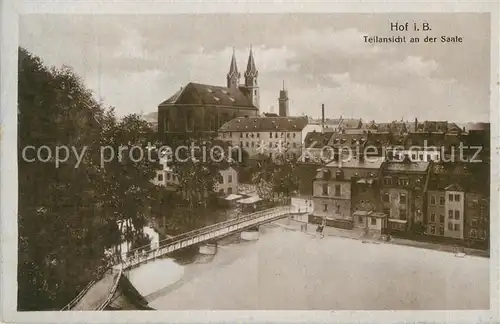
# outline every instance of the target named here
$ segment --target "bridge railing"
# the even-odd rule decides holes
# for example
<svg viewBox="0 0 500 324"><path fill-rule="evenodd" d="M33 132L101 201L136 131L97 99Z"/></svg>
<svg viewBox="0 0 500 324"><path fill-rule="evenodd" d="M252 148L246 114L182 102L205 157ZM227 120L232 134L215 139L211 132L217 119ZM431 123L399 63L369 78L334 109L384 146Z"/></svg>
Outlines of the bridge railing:
<svg viewBox="0 0 500 324"><path fill-rule="evenodd" d="M95 283L94 279L93 281L89 282L81 292L72 300L66 306L61 309L61 311L71 310L72 307L78 303L81 299Z"/></svg>
<svg viewBox="0 0 500 324"><path fill-rule="evenodd" d="M291 206L281 206L268 209L245 215L215 224L181 234L171 238L169 238L159 241L157 247L147 252L145 250L151 246L148 245L134 249L129 252L133 255L127 258L127 253L122 254L122 259L121 263L123 268L140 262L145 259L149 259L151 255L155 255L159 250L167 246L177 244L194 237L209 233L246 222L246 221L255 219L272 214L279 215L290 213L291 209ZM141 256L141 249L143 255Z"/></svg>

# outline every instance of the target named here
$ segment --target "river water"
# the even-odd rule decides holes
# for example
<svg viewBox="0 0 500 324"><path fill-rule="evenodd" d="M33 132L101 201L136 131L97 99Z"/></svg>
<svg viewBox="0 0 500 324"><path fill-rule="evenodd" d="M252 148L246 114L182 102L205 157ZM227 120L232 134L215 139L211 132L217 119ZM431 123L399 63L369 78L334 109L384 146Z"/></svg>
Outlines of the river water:
<svg viewBox="0 0 500 324"><path fill-rule="evenodd" d="M335 237L320 238L304 233L286 230L272 225L262 226L259 240L254 242L239 242L221 246L215 256L210 257L198 255L190 264L182 265L171 259L161 259L132 270L129 275L130 280L155 309L170 310L202 309L237 310L387 310L485 309L489 308L489 259L469 256L459 258L450 253L389 244L364 243L358 240Z"/></svg>

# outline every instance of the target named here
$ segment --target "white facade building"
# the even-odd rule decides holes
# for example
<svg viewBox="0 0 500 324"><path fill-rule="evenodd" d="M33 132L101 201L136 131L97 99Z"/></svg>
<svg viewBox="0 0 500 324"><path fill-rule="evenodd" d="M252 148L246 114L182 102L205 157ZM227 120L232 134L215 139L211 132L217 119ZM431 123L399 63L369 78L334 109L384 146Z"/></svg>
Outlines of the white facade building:
<svg viewBox="0 0 500 324"><path fill-rule="evenodd" d="M308 117L240 117L232 120L224 124L219 130L219 139L228 142L231 146L243 149L248 153L249 157L254 157L258 155L267 155L274 158L281 154L285 154L291 158L295 157L297 158L301 155L306 134L314 130L320 131L320 125L308 124Z"/></svg>

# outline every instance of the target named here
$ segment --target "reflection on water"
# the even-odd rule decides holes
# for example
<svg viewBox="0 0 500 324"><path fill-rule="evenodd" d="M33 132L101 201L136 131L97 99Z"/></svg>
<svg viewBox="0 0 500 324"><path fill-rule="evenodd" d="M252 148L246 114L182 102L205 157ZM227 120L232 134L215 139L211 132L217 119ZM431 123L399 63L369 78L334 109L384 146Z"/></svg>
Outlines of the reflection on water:
<svg viewBox="0 0 500 324"><path fill-rule="evenodd" d="M485 309L489 308L489 259L472 257L456 258L453 254L429 250L385 244L364 244L360 241L334 237L319 238L299 232L287 231L270 225L261 228L261 235L258 242L241 242L234 240L220 246L217 255L209 259L203 259L193 250L181 257L177 256L177 261L166 259L147 264L131 271L132 281L155 309L325 309Z"/></svg>

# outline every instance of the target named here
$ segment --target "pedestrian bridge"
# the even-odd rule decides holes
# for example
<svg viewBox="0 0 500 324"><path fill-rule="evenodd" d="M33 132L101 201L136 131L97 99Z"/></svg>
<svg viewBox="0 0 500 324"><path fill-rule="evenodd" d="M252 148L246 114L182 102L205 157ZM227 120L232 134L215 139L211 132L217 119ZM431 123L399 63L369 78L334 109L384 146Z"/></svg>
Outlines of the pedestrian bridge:
<svg viewBox="0 0 500 324"><path fill-rule="evenodd" d="M161 241L154 247L147 246L138 248L120 256L116 256L116 261L113 267L113 271L98 282L90 285L62 310L99 310L108 309L110 304L117 298L125 298L121 296L114 297L120 289L120 282L124 285L131 285L122 274L132 268L187 247L202 243L219 239L229 235L243 231L249 228L274 221L288 216L294 214L301 214L296 212L294 207L288 205L268 209L245 215L195 230L170 238ZM135 291L132 298L137 299ZM130 292L130 288L125 290Z"/></svg>

